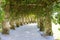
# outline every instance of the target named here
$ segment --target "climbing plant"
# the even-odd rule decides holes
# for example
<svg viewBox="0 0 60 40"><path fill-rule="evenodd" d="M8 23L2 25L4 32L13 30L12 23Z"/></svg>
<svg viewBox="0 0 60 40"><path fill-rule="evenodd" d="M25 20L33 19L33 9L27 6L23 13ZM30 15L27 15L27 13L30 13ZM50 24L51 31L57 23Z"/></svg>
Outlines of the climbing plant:
<svg viewBox="0 0 60 40"><path fill-rule="evenodd" d="M1 23L4 19L5 13L3 9L3 8L5 4L5 0L2 0L0 3L0 21Z"/></svg>
<svg viewBox="0 0 60 40"><path fill-rule="evenodd" d="M55 23L60 24L60 2L57 2L53 7L53 13L56 13L55 17L53 18L55 22Z"/></svg>

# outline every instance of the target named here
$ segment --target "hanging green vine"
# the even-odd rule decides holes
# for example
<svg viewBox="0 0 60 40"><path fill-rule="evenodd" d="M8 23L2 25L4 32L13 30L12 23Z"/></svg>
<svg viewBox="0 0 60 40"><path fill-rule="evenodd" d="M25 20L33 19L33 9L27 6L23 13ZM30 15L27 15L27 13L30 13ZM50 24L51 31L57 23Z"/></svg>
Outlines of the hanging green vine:
<svg viewBox="0 0 60 40"><path fill-rule="evenodd" d="M6 5L5 0L2 0L0 6L0 21L1 23L4 19L5 13L3 9L4 9L4 7L5 3Z"/></svg>

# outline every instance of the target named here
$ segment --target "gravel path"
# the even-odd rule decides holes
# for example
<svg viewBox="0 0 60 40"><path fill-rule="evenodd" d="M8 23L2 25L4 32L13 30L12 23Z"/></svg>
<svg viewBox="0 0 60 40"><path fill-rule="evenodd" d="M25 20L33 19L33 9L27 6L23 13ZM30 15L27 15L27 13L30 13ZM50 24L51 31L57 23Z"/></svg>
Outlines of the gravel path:
<svg viewBox="0 0 60 40"><path fill-rule="evenodd" d="M53 37L51 36L46 36L48 37L41 36L41 33L37 27L37 24L35 23L31 24L29 24L22 26L19 27L14 30L10 30L10 34L8 35L2 35L0 32L0 40L53 40Z"/></svg>

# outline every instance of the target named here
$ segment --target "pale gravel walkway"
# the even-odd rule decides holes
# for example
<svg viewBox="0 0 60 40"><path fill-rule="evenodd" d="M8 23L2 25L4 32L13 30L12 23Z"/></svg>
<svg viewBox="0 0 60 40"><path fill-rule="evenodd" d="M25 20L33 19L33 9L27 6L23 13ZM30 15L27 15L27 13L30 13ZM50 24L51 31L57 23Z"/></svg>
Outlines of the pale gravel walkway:
<svg viewBox="0 0 60 40"><path fill-rule="evenodd" d="M53 37L48 36L50 37L45 37L41 36L39 29L37 28L37 24L35 22L34 24L30 24L18 27L18 28L15 29L17 30L10 30L10 34L8 35L4 35L0 34L1 40L53 40Z"/></svg>

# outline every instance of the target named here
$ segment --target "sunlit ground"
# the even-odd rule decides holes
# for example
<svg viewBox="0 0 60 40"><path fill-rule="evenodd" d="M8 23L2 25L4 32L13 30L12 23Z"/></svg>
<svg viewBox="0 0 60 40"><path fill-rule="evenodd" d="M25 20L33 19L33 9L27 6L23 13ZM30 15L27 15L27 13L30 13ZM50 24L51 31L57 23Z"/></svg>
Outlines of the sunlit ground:
<svg viewBox="0 0 60 40"><path fill-rule="evenodd" d="M60 25L58 23L57 25L53 23L52 24L53 35L54 39L56 39L60 40L60 31L58 30L60 27ZM32 24L34 23L28 24L30 25L37 25L37 23Z"/></svg>
<svg viewBox="0 0 60 40"><path fill-rule="evenodd" d="M56 39L60 40L60 31L59 28L60 30L60 25L58 24L56 24L52 23L52 27L53 35L54 39ZM37 23L32 24L34 23L28 24L30 25L37 25Z"/></svg>
<svg viewBox="0 0 60 40"><path fill-rule="evenodd" d="M4 35L1 35L1 39L3 40L3 39L5 40L6 39L6 40L16 40L16 39L22 39L22 40L29 39L30 40L30 36L32 40L33 40L34 37L34 40L35 40L35 37L36 37L36 40L40 40L41 39L41 40L45 40L45 37L44 37L40 35L40 31L38 31L39 29L36 27L37 23L31 23L31 24L24 25L18 28L16 28L16 30L13 31L13 30L10 30L10 35L7 36L6 35L4 36ZM52 23L53 36L54 36L54 39L59 39L60 40L60 31L58 29L59 28L59 25L55 25L54 23ZM51 40L53 37L52 38L47 37L47 40ZM13 39L10 38L14 37ZM15 38L15 37L18 37L18 38ZM23 39L23 38L25 38ZM23 35L22 35L23 34ZM5 36L6 36L6 37ZM28 38L27 38L28 37ZM43 37L43 38L42 38ZM5 38L5 39L4 38ZM41 39L42 38L42 39ZM44 39L43 39L44 38Z"/></svg>
<svg viewBox="0 0 60 40"><path fill-rule="evenodd" d="M60 27L60 25L59 24L55 25L53 22L52 25L53 35L55 39L59 39L60 40L60 31L58 30Z"/></svg>

